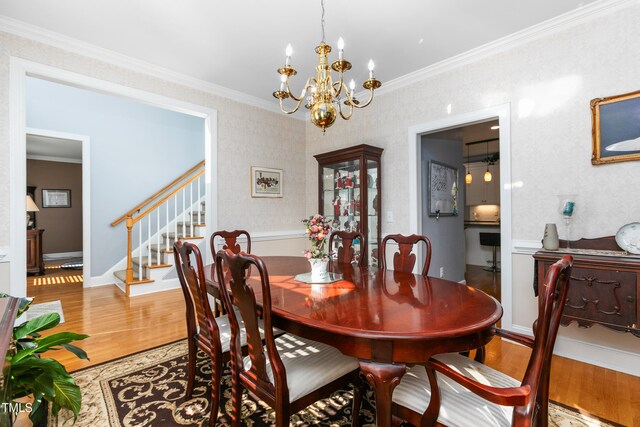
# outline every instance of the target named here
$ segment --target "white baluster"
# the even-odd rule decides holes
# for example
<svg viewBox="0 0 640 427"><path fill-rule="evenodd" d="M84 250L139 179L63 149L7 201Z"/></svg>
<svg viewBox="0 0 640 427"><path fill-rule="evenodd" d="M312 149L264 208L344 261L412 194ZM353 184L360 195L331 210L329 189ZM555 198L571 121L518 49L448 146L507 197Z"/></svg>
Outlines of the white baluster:
<svg viewBox="0 0 640 427"><path fill-rule="evenodd" d="M190 216L190 236L194 236L193 214L193 181L189 184L190 200L190 206L189 210Z"/></svg>
<svg viewBox="0 0 640 427"><path fill-rule="evenodd" d="M142 277L142 246L141 246L143 242L142 237L142 223L141 221L138 225L139 229L139 238L138 259L138 279L139 281Z"/></svg>
<svg viewBox="0 0 640 427"><path fill-rule="evenodd" d="M151 245L152 241L151 240L151 220L150 215L151 214L147 215L148 220L147 221L147 230L148 238L147 236L148 242L148 256L147 265L151 265L152 264ZM159 258L160 254L158 250L157 257Z"/></svg>
<svg viewBox="0 0 640 427"><path fill-rule="evenodd" d="M168 234L169 232L169 201L168 199L165 203L166 211L166 218L165 229ZM169 242L168 238L167 240L166 247L167 252L170 249Z"/></svg>
<svg viewBox="0 0 640 427"><path fill-rule="evenodd" d="M182 220L183 218L182 232L183 236L187 235L186 234L186 223L185 225L186 217L186 189L182 188Z"/></svg>
<svg viewBox="0 0 640 427"><path fill-rule="evenodd" d="M177 206L178 204L177 199L178 195L177 192L174 198L174 233L177 237L178 231L178 221Z"/></svg>
<svg viewBox="0 0 640 427"><path fill-rule="evenodd" d="M161 245L160 221L160 209L159 206L156 210L157 214L157 243L158 251L160 251ZM160 263L160 257L158 256L156 262L158 266ZM167 234L167 241L169 240L168 237L169 237ZM151 260L149 260L149 264L151 264Z"/></svg>
<svg viewBox="0 0 640 427"><path fill-rule="evenodd" d="M201 183L202 177L203 176L199 177L197 181L198 183L198 198L197 196L198 204L198 224L202 224L202 206Z"/></svg>

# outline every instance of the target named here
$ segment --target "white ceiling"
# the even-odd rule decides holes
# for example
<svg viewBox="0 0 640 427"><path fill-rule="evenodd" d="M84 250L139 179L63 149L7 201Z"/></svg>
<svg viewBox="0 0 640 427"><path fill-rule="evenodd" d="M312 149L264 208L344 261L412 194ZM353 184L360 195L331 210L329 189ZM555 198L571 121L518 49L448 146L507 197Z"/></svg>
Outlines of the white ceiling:
<svg viewBox="0 0 640 427"><path fill-rule="evenodd" d="M284 63L284 47L290 42L294 50L292 64L300 73L292 81L293 88L300 88L313 71L316 61L315 47L320 40L320 0L242 0L219 2L208 0L2 0L0 4L0 14L177 72L274 102L271 93L278 88L279 81L276 69ZM326 0L326 40L334 49L332 60L337 56L336 41L341 35L345 41L345 58L353 63L353 69L346 75L360 84L367 78L366 65L370 57L376 62L376 77L384 83L593 2L595 0L468 0L446 1L427 0L417 1Z"/></svg>
<svg viewBox="0 0 640 427"><path fill-rule="evenodd" d="M58 161L80 163L82 159L82 145L81 141L27 134L26 142L27 152L27 158L32 159Z"/></svg>

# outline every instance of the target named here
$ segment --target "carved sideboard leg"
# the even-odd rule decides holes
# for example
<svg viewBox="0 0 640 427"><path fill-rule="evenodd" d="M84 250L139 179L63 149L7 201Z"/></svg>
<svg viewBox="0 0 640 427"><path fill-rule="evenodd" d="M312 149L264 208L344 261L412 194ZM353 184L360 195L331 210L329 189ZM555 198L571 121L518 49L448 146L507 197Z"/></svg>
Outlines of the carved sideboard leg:
<svg viewBox="0 0 640 427"><path fill-rule="evenodd" d="M360 366L361 370L375 391L377 427L387 427L391 425L391 415L392 395L393 391L400 381L406 370L405 364L386 364L364 361L360 361Z"/></svg>

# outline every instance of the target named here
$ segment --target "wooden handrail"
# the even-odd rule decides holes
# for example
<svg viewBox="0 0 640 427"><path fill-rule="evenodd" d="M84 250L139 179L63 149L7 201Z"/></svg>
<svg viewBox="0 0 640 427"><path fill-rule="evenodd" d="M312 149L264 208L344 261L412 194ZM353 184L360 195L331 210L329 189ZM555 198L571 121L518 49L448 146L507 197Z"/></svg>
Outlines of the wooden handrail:
<svg viewBox="0 0 640 427"><path fill-rule="evenodd" d="M173 190L144 211L140 213L137 217L132 219L132 225L138 222L145 217L159 206L178 192L183 189L189 184L193 182L203 175L205 171L202 170L183 183L178 187Z"/></svg>
<svg viewBox="0 0 640 427"><path fill-rule="evenodd" d="M126 220L130 216L144 207L150 203L162 194L169 189L174 186L192 173L199 168L205 165L205 161L203 160L177 178L176 179L148 198L111 223L112 228L113 227ZM175 194L176 189L175 191L171 194ZM199 176L203 173L201 173L197 176ZM181 188L184 187L185 183Z"/></svg>

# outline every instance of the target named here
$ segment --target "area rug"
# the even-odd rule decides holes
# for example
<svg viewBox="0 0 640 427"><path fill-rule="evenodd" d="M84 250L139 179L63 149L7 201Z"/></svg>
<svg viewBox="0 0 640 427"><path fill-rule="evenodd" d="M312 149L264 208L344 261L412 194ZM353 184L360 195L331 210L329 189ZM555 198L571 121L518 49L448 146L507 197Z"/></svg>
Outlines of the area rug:
<svg viewBox="0 0 640 427"><path fill-rule="evenodd" d="M60 324L64 323L64 318L61 301L57 300L55 301L36 304L32 304L29 308L25 313L27 317L27 321L38 317L42 315L54 312L58 313L60 317Z"/></svg>
<svg viewBox="0 0 640 427"><path fill-rule="evenodd" d="M192 399L185 401L187 365L187 340L180 341L75 372L73 376L82 390L83 400L81 412L75 425L72 414L63 410L57 418L49 414L48 426L135 427L151 426L164 427L191 426L203 427L208 426L210 383L210 364L204 354L198 354L196 382ZM346 426L351 424L351 390L342 390L291 416L291 426ZM556 404L550 404L550 426L565 427L617 427L611 424ZM268 405L245 394L243 402L243 425L257 427L273 425L275 414ZM226 387L221 400L218 426L230 426L230 379L228 365L222 378ZM360 413L360 424L365 427L375 426L375 413L373 392L369 390L365 395Z"/></svg>

